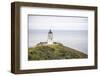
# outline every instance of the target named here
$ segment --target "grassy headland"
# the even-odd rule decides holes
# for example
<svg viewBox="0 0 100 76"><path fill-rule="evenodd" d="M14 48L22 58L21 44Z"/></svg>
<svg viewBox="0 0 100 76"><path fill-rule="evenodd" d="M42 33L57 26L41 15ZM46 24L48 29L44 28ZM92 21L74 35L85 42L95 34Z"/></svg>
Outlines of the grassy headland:
<svg viewBox="0 0 100 76"><path fill-rule="evenodd" d="M38 45L34 47L32 47L28 49L28 59L31 60L47 60L60 59L74 59L83 58L87 58L87 55L77 50L73 49L69 47L64 46L60 43L55 43L51 45Z"/></svg>

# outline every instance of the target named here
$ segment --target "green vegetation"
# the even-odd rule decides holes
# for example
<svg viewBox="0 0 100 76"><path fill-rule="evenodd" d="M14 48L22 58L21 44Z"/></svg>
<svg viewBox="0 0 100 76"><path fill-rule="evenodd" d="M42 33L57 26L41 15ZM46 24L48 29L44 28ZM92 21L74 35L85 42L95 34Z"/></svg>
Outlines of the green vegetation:
<svg viewBox="0 0 100 76"><path fill-rule="evenodd" d="M83 58L87 58L87 55L74 49L64 46L60 43L56 43L56 41L54 44L50 45L39 45L39 44L36 46L28 49L28 59L31 60L46 60L59 59L74 59Z"/></svg>

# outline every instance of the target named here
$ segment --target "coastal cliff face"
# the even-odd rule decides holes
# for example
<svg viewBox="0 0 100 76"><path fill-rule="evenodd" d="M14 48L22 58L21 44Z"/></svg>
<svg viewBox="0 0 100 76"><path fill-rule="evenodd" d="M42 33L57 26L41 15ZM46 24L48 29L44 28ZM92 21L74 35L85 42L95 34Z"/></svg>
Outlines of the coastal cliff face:
<svg viewBox="0 0 100 76"><path fill-rule="evenodd" d="M69 47L67 47L60 43L56 42L54 42L54 43L50 45L46 45L46 43L44 42L40 42L42 43L38 43L36 46L29 48L28 49L28 60L47 60L62 59L76 59L85 58L89 57L85 54L77 50L73 49Z"/></svg>

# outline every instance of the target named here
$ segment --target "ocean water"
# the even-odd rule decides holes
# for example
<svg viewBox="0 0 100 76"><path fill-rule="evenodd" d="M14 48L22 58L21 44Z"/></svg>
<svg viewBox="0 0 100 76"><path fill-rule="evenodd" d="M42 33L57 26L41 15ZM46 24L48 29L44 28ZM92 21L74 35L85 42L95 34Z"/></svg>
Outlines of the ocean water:
<svg viewBox="0 0 100 76"><path fill-rule="evenodd" d="M88 54L88 31L86 30L77 30L79 31L76 30L72 31L74 30L69 31L67 30L52 30L53 34L53 41L55 42L59 42L66 46L67 46L80 51L84 53ZM28 33L29 37L28 38L28 47L32 47L38 43L41 42L46 42L48 37L48 31L50 30L29 30Z"/></svg>

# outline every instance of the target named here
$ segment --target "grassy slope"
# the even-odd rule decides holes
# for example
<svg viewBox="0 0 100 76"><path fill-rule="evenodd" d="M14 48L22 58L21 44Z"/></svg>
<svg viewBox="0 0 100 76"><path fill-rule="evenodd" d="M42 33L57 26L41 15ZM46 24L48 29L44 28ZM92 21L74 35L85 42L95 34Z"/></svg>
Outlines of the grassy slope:
<svg viewBox="0 0 100 76"><path fill-rule="evenodd" d="M74 49L67 47L66 47L62 45L53 44L51 45L44 45L38 46L31 48L28 49L28 59L31 60L46 60L59 59L69 59L82 58L87 58L87 55Z"/></svg>

